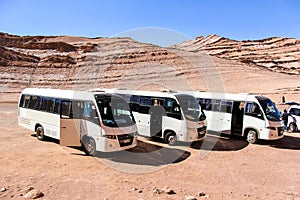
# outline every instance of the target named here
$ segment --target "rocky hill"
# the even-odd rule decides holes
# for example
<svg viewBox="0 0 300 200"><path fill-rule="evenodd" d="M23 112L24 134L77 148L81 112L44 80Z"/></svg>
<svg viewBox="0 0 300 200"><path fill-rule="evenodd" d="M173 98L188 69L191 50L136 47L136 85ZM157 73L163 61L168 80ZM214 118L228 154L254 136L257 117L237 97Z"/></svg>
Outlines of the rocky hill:
<svg viewBox="0 0 300 200"><path fill-rule="evenodd" d="M220 58L235 60L248 64L256 65L273 71L291 74L300 74L300 39L288 38L276 37L268 38L260 40L253 40L237 41L222 37L213 34L206 37L200 36L193 40L181 43L172 47L194 52L201 50L205 50L209 55L216 56Z"/></svg>
<svg viewBox="0 0 300 200"><path fill-rule="evenodd" d="M64 36L16 36L0 32L0 102L6 102L17 101L20 91L27 87L43 87L77 89L104 88L109 88L113 87L135 89L148 89L155 90L165 88L180 90L205 90L219 92L225 91L232 92L248 92L276 94L287 93L294 93L299 91L300 85L298 76L299 72L299 39L275 38L257 41L234 41L213 35L206 37L199 37L193 40L167 48L138 42L130 38L88 38Z"/></svg>

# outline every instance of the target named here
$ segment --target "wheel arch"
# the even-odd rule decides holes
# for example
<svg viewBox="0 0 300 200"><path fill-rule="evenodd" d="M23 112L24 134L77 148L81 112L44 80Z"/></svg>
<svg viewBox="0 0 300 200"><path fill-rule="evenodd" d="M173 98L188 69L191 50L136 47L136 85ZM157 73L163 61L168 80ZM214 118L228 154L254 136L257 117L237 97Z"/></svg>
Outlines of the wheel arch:
<svg viewBox="0 0 300 200"><path fill-rule="evenodd" d="M38 127L42 127L43 129L43 127L40 123L36 123L35 126L34 131L36 131Z"/></svg>
<svg viewBox="0 0 300 200"><path fill-rule="evenodd" d="M177 137L178 137L175 131L171 129L165 129L163 133L163 138L165 139L167 133L171 132L172 133Z"/></svg>
<svg viewBox="0 0 300 200"><path fill-rule="evenodd" d="M246 127L244 130L243 135L245 138L250 130L254 130L257 134L257 137L260 138L260 133L257 128L251 127Z"/></svg>

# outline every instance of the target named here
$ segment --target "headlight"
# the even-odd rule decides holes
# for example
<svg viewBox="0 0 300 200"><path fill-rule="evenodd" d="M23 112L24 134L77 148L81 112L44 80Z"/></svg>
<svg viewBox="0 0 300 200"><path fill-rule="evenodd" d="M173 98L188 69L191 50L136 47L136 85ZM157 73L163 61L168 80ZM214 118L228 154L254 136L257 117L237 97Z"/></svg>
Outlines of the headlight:
<svg viewBox="0 0 300 200"><path fill-rule="evenodd" d="M103 136L109 139L116 139L116 135L105 135Z"/></svg>

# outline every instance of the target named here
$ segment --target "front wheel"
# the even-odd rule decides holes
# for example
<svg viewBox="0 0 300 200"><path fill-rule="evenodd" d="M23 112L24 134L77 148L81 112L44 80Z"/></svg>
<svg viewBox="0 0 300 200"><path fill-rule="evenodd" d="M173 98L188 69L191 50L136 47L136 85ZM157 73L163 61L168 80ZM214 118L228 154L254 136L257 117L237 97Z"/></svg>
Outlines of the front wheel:
<svg viewBox="0 0 300 200"><path fill-rule="evenodd" d="M174 145L177 141L176 134L172 132L167 132L169 133L166 133L165 139L166 143L168 143L170 145Z"/></svg>
<svg viewBox="0 0 300 200"><path fill-rule="evenodd" d="M290 131L293 132L297 132L298 130L297 125L294 123L290 123L289 128Z"/></svg>
<svg viewBox="0 0 300 200"><path fill-rule="evenodd" d="M44 135L44 131L42 127L40 126L36 128L36 135L38 139L38 140L43 141L45 140L46 136Z"/></svg>
<svg viewBox="0 0 300 200"><path fill-rule="evenodd" d="M252 144L257 143L258 142L258 138L257 133L255 130L249 130L247 134L247 141Z"/></svg>
<svg viewBox="0 0 300 200"><path fill-rule="evenodd" d="M85 155L95 156L96 154L96 144L94 139L90 137L84 137L82 140L82 144L84 151L87 154Z"/></svg>

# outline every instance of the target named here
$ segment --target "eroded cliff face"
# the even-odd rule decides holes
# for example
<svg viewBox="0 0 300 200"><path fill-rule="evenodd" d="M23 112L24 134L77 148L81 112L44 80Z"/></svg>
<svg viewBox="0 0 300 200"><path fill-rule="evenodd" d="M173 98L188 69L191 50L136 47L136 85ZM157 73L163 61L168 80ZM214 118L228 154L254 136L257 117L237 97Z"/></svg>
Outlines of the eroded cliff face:
<svg viewBox="0 0 300 200"><path fill-rule="evenodd" d="M260 40L253 40L237 41L222 37L213 34L206 37L200 36L193 40L189 41L173 46L175 48L183 49L183 50L196 52L194 51L204 50L210 55L225 59L236 60L250 65L250 64L265 68L277 72L300 75L300 39L276 37L268 38Z"/></svg>
<svg viewBox="0 0 300 200"><path fill-rule="evenodd" d="M199 37L194 40L167 48L141 43L129 38L88 38L64 36L23 36L23 37L0 33L0 102L17 101L19 93L26 87L46 87L68 89L112 88L145 89L158 90L164 88L179 90L204 90L218 92L252 92L279 93L284 90L291 93L300 87L298 76L287 74L299 74L299 52L299 40L275 38L257 41L234 41L213 35L206 37ZM276 79L276 83L268 82ZM284 86L281 81L284 80ZM271 88L268 84L272 84ZM271 69L272 71L264 70Z"/></svg>

